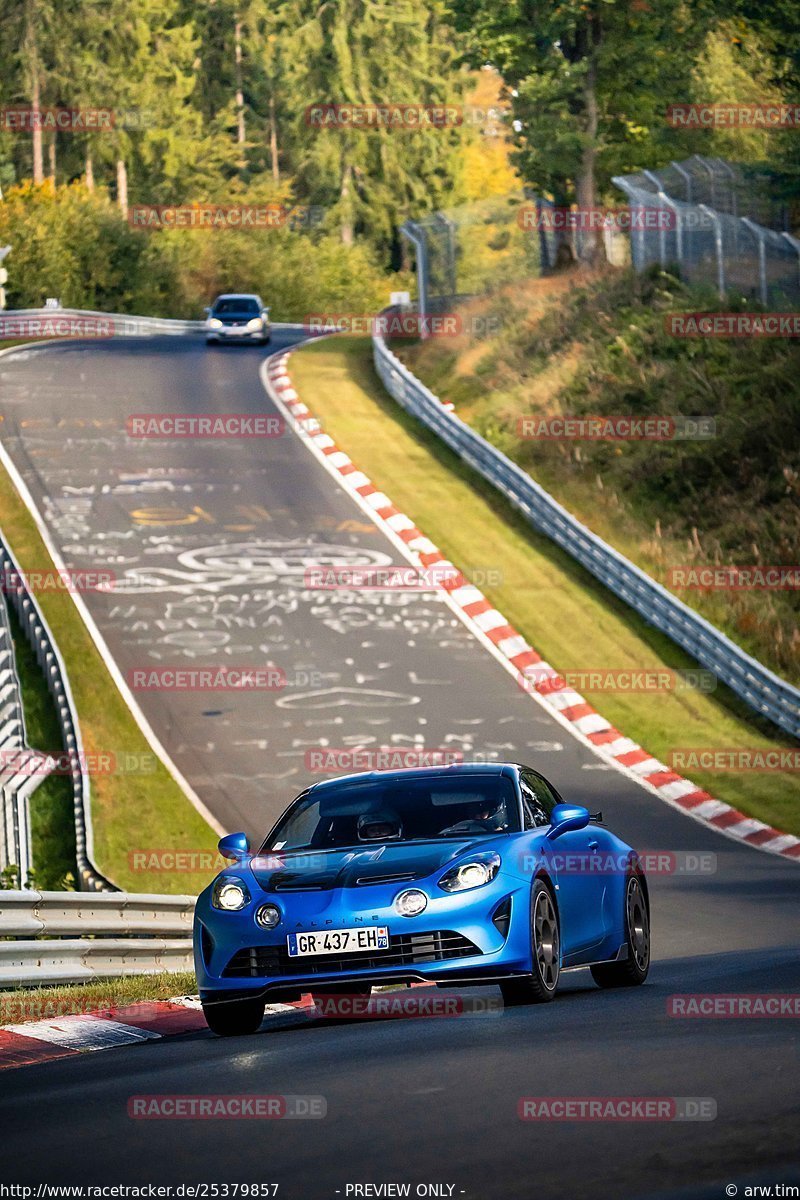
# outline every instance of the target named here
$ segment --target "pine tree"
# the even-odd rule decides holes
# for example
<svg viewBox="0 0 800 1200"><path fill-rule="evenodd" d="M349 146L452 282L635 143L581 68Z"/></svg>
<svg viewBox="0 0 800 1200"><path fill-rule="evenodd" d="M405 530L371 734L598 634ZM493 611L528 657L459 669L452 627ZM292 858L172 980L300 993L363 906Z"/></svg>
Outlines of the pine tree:
<svg viewBox="0 0 800 1200"><path fill-rule="evenodd" d="M455 152L462 138L458 128L320 128L309 123L307 115L313 105L335 104L378 105L451 105L459 99L462 84L455 67L456 43L441 1L400 0L396 3L362 0L329 0L321 5L295 0L296 31L292 36L292 66L286 80L298 112L293 123L298 143L297 184L312 204L325 205L347 246L361 232L386 250L404 216L438 209L452 189L457 172Z"/></svg>

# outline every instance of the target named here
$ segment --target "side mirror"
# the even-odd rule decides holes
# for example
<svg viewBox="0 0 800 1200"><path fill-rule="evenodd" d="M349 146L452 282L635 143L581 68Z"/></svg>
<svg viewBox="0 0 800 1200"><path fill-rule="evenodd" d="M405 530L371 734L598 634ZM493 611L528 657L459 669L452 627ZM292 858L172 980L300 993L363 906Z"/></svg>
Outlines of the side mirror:
<svg viewBox="0 0 800 1200"><path fill-rule="evenodd" d="M205 308L203 310L207 317L211 312L211 307L203 307Z"/></svg>
<svg viewBox="0 0 800 1200"><path fill-rule="evenodd" d="M587 826L590 820L589 810L579 805L561 804L555 806L551 815L551 827L548 836L550 840L554 840L566 832L583 829Z"/></svg>
<svg viewBox="0 0 800 1200"><path fill-rule="evenodd" d="M245 833L240 832L227 835L220 839L218 846L218 850L221 857L230 861L237 861L246 857L250 850L249 841Z"/></svg>

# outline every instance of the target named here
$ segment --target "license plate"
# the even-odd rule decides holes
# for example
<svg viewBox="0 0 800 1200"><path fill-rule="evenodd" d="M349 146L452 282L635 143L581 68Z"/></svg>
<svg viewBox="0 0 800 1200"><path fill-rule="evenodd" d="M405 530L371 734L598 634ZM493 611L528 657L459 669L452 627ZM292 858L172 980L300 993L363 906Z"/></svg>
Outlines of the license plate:
<svg viewBox="0 0 800 1200"><path fill-rule="evenodd" d="M333 930L293 934L288 934L288 952L291 957L387 950L389 946L388 927L362 927L364 928Z"/></svg>

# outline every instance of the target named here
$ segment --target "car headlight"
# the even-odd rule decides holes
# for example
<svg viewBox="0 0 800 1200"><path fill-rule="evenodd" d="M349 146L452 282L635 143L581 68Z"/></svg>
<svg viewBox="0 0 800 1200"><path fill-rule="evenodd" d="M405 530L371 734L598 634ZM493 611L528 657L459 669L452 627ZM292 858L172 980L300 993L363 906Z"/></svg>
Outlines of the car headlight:
<svg viewBox="0 0 800 1200"><path fill-rule="evenodd" d="M247 328L251 330L254 330L262 328L263 322L261 317L257 317L248 321Z"/></svg>
<svg viewBox="0 0 800 1200"><path fill-rule="evenodd" d="M256 910L255 919L257 924L263 928L268 929L273 929L280 923L282 916L280 909L275 904L264 904Z"/></svg>
<svg viewBox="0 0 800 1200"><path fill-rule="evenodd" d="M465 862L451 868L439 879L439 887L448 892L459 892L484 886L492 881L497 874L501 864L500 856L492 852L477 855Z"/></svg>
<svg viewBox="0 0 800 1200"><path fill-rule="evenodd" d="M410 889L398 894L394 901L394 907L399 914L408 917L412 917L424 911L428 903L428 898L425 893L417 889Z"/></svg>
<svg viewBox="0 0 800 1200"><path fill-rule="evenodd" d="M207 323L209 328L222 328L223 324L222 321L214 317L209 318Z"/></svg>
<svg viewBox="0 0 800 1200"><path fill-rule="evenodd" d="M233 877L221 877L215 881L212 893L212 906L218 909L231 912L243 909L250 901L250 895L246 884L240 879Z"/></svg>

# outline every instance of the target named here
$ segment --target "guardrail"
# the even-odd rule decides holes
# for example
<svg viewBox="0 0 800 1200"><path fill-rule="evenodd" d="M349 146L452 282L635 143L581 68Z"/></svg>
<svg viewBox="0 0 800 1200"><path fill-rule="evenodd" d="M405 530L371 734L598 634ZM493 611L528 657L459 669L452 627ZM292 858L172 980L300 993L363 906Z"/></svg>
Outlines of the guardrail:
<svg viewBox="0 0 800 1200"><path fill-rule="evenodd" d="M56 765L51 758L28 748L24 714L12 638L5 601L0 594L0 869L15 867L21 886L25 886L32 866L29 803L30 795Z"/></svg>
<svg viewBox="0 0 800 1200"><path fill-rule="evenodd" d="M85 321L87 328L86 337L119 336L151 336L155 334L172 334L180 336L204 332L205 324L202 320L193 321L120 314L65 308L50 308L4 310L0 315L0 321L5 327L4 336L58 337L59 323ZM20 325L20 333L14 334L15 325ZM79 337L80 332L73 332L68 336Z"/></svg>
<svg viewBox="0 0 800 1200"><path fill-rule="evenodd" d="M16 310L0 310L0 328L5 338L56 338L63 337L78 338L82 336L79 327L69 328L69 322L86 322L85 337L92 339L115 336L143 337L167 334L181 336L205 334L205 320L184 320L54 307ZM305 326L297 323L271 322L272 330L303 330Z"/></svg>
<svg viewBox="0 0 800 1200"><path fill-rule="evenodd" d="M79 982L88 980L192 969L191 929L195 901L193 897L121 893L90 895L64 892L0 891L0 983L0 987Z"/></svg>
<svg viewBox="0 0 800 1200"><path fill-rule="evenodd" d="M6 582L6 601L13 606L25 634L33 649L55 707L70 768L76 840L76 859L81 889L91 891L116 890L114 885L97 870L92 862L93 846L90 801L90 778L86 763L77 714L65 666L52 634L35 598L25 583L25 577L10 548L5 542L0 531L0 575ZM9 586L9 580L14 580L14 586Z"/></svg>
<svg viewBox="0 0 800 1200"><path fill-rule="evenodd" d="M185 940L98 939L94 940L36 941L0 942L0 987L18 987L28 985L71 984L103 979L192 970L193 962L192 943Z"/></svg>
<svg viewBox="0 0 800 1200"><path fill-rule="evenodd" d="M456 416L398 360L378 331L372 335L374 366L387 391L401 406L433 431L460 457L503 494L539 532L543 532L653 626L663 632L721 680L758 713L792 736L800 737L800 691L771 671L577 520L523 470Z"/></svg>

